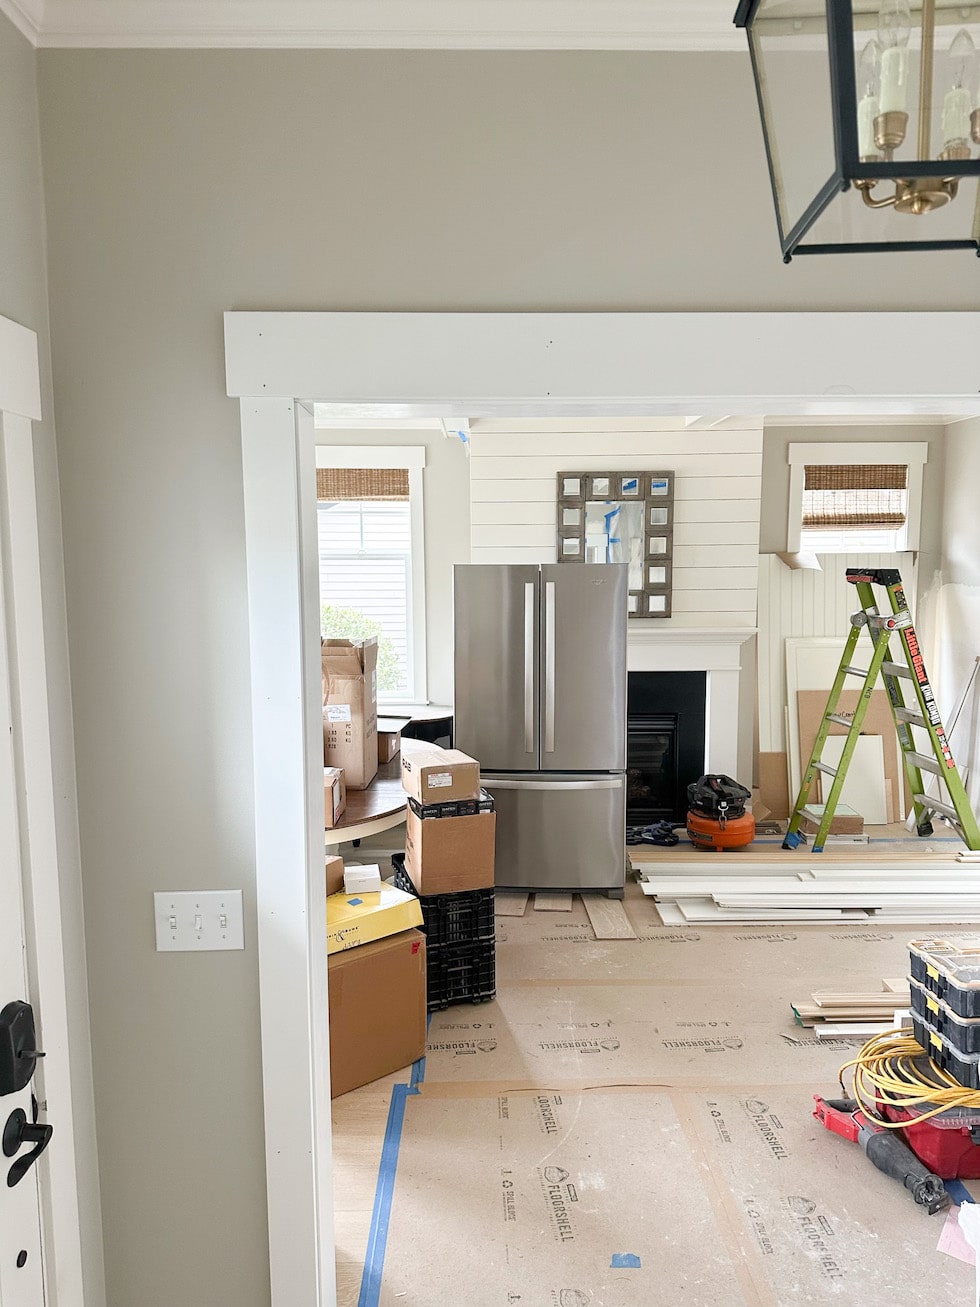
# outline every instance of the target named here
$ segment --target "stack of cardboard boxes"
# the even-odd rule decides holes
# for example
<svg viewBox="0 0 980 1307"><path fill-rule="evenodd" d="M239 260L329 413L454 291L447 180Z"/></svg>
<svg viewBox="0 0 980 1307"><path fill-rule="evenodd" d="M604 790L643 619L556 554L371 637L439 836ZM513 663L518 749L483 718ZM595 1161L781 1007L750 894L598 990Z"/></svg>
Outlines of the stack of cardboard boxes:
<svg viewBox="0 0 980 1307"><path fill-rule="evenodd" d="M362 641L327 639L321 640L325 808L325 826L335 826L344 811L346 789L362 790L371 783L378 770L377 696L377 639L373 637Z"/></svg>
<svg viewBox="0 0 980 1307"><path fill-rule="evenodd" d="M337 1096L409 1065L424 1054L426 1035L426 938L418 928L424 922L419 901L414 895L381 883L379 874L374 876L378 890L345 892L345 867L340 857L329 857L326 862L327 904L328 998L332 1097ZM372 881L368 868L347 868L349 884L354 872L362 885Z"/></svg>
<svg viewBox="0 0 980 1307"><path fill-rule="evenodd" d="M442 1008L456 1002L485 1000L495 994L493 898L495 839L495 812L492 798L480 786L479 762L458 751L417 745L402 756L402 781L408 796L405 859L393 859L395 884L418 895L428 938L428 1008Z"/></svg>

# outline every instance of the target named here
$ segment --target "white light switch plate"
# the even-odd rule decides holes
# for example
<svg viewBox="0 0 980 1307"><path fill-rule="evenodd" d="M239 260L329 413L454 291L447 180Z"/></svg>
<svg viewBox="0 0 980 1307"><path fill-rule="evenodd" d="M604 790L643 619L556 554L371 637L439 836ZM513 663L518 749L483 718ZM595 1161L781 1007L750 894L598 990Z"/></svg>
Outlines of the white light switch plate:
<svg viewBox="0 0 980 1307"><path fill-rule="evenodd" d="M241 890L218 891L154 892L154 909L157 951L244 950L243 903Z"/></svg>

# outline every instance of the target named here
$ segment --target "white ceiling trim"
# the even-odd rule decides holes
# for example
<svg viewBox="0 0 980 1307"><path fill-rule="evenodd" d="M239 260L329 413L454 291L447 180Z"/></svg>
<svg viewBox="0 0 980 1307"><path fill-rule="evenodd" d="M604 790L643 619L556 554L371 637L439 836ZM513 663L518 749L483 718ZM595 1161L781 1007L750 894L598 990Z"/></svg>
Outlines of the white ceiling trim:
<svg viewBox="0 0 980 1307"><path fill-rule="evenodd" d="M33 25L35 43L43 47L150 48L345 48L519 50L744 50L744 34L732 27L735 0L0 0L0 8L19 24Z"/></svg>
<svg viewBox="0 0 980 1307"><path fill-rule="evenodd" d="M41 25L42 11L44 0L0 0L0 12L7 16L21 34L25 36L33 45L38 46Z"/></svg>

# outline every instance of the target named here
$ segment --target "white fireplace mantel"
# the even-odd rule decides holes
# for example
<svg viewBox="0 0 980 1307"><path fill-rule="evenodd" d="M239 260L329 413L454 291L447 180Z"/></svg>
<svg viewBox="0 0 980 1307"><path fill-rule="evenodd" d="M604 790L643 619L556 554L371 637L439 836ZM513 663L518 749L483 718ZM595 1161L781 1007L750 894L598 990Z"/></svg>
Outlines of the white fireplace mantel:
<svg viewBox="0 0 980 1307"><path fill-rule="evenodd" d="M744 693L755 688L742 682L742 646L757 635L757 628L691 628L664 626L635 620L629 623L627 642L627 666L629 671L706 671L706 717L705 772L725 774L737 777L751 775L752 746L739 725L751 719L742 710Z"/></svg>

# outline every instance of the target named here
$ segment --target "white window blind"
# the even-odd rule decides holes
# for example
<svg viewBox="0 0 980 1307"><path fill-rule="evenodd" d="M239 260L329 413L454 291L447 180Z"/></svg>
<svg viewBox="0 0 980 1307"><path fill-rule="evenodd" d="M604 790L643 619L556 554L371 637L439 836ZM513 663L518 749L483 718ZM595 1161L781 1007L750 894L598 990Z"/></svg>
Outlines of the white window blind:
<svg viewBox="0 0 980 1307"><path fill-rule="evenodd" d="M409 695L413 684L411 622L412 542L410 503L407 498L396 500L343 500L318 502L319 571L324 635L360 638L377 632L379 640L378 684L379 697L392 699Z"/></svg>

